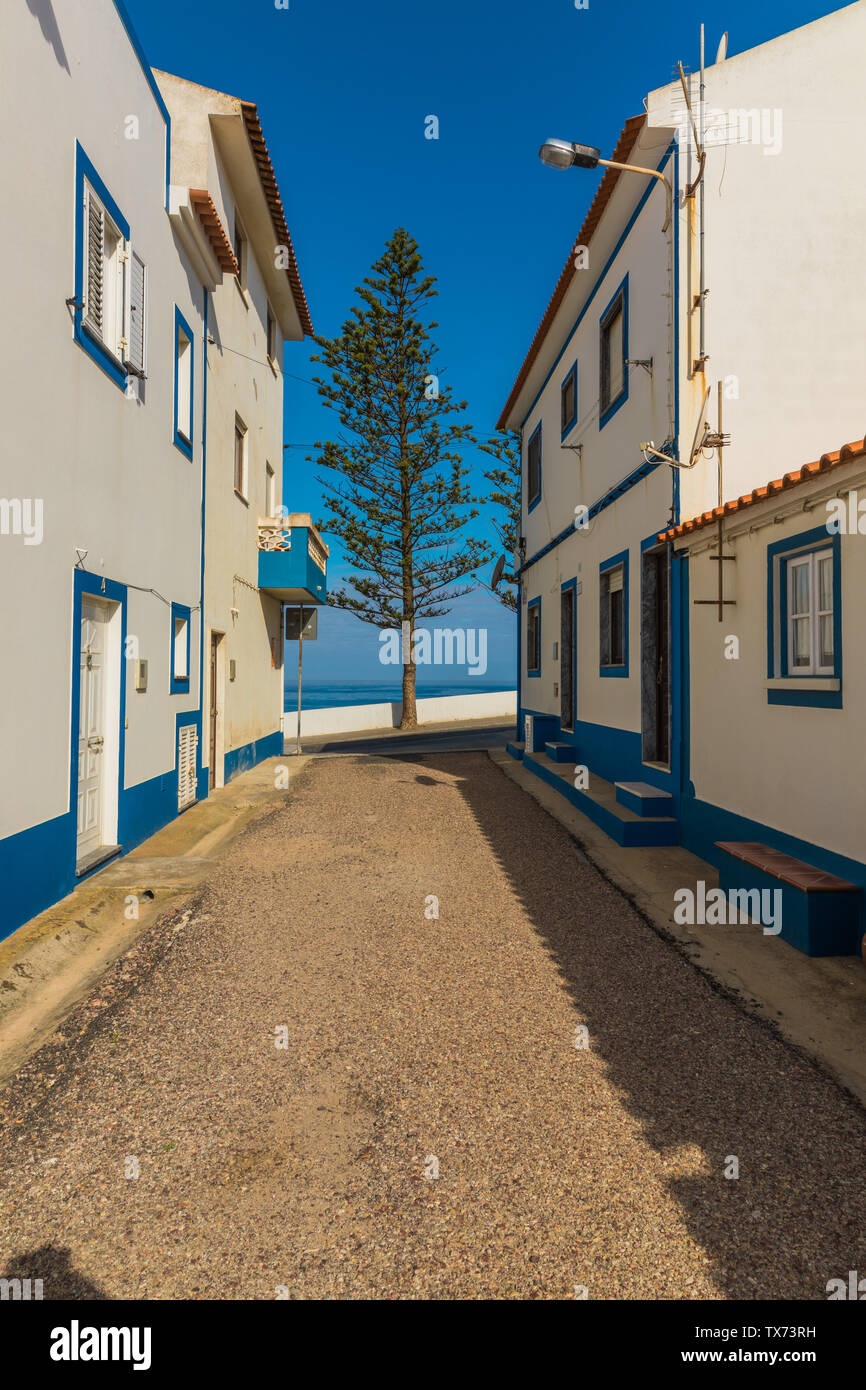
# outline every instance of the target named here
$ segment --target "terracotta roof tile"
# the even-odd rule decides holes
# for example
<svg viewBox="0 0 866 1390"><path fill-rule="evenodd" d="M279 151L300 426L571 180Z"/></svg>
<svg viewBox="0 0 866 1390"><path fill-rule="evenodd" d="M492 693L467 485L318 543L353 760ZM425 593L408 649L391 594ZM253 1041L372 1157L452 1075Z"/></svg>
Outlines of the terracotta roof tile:
<svg viewBox="0 0 866 1390"><path fill-rule="evenodd" d="M588 246L617 183L620 171L613 169L607 169L599 185L533 340L496 427L501 430L506 428L506 421L523 388L553 320L577 271L574 262L576 249L581 246ZM646 119L644 114L627 119L610 159L621 163L627 161Z"/></svg>
<svg viewBox="0 0 866 1390"><path fill-rule="evenodd" d="M304 333L313 335L313 328L305 294L303 289L278 187L255 104L241 101L241 107L247 132L269 208L275 233L278 239L277 244L288 248L289 264L286 270L296 307Z"/></svg>
<svg viewBox="0 0 866 1390"><path fill-rule="evenodd" d="M750 493L725 503L723 508L717 507L694 518L658 534L659 541L672 541L715 523L718 519L720 512L727 516L738 513L746 508L832 470L842 464L866 454L866 438L843 445L839 450L825 454L818 460L805 464L798 470L787 473L780 479L770 480L766 485L756 488Z"/></svg>
<svg viewBox="0 0 866 1390"><path fill-rule="evenodd" d="M231 274L238 274L238 265L230 243L220 220L215 206L207 190L190 189L190 201L200 219L216 259L222 270Z"/></svg>

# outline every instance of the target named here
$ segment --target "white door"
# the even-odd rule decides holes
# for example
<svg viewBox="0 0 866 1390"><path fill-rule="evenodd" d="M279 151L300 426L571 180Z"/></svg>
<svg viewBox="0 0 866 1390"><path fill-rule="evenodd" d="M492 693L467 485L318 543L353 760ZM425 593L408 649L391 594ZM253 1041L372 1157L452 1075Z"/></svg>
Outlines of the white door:
<svg viewBox="0 0 866 1390"><path fill-rule="evenodd" d="M82 600L81 621L79 740L78 752L77 859L79 864L103 844L103 783L105 763L105 658L106 610L99 602L84 596Z"/></svg>

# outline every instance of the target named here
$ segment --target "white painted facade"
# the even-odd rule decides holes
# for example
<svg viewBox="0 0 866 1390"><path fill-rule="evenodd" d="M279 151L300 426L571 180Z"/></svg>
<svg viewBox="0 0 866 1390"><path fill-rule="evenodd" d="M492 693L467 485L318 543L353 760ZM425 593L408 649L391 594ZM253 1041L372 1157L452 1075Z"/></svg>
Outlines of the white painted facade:
<svg viewBox="0 0 866 1390"><path fill-rule="evenodd" d="M738 825L770 843L802 844L815 863L866 884L861 791L849 757L860 723L857 673L866 655L849 599L846 603L844 708L837 710L768 702L766 588L766 541L738 545L737 560L723 562L725 617L717 618L718 561L679 559L657 539L672 525L718 505L718 450L692 451L705 426L731 437L723 449L722 500L736 498L848 441L862 438L866 342L858 328L866 303L859 249L866 194L855 176L863 133L859 65L866 43L866 5L858 3L754 49L705 68L703 179L688 196L701 171L678 81L650 94L634 144L616 159L665 173L674 188L674 216L664 235L665 190L642 173L620 173L588 239L588 266L575 271L520 376L499 425L522 432L523 478L520 712L535 714L535 740L566 742L590 776L608 782L641 780L671 794L682 841L711 859L715 837L734 838ZM628 397L607 420L599 409L601 316L628 276ZM604 669L605 564L627 554L625 658L616 670ZM564 586L576 589L576 719L563 722ZM827 779L815 795L802 785L802 753L817 735L827 752ZM577 423L560 439L561 385L577 361ZM542 428L541 498L530 508L528 449L539 423ZM540 660L536 671L528 669L528 614L541 603ZM747 659L724 661L722 636L739 633ZM855 540L842 571L845 590L858 579ZM577 504L590 508L588 524L568 529ZM687 79L698 120L700 78ZM666 571L668 604L655 597ZM641 449L650 440L672 463ZM666 723L658 691L667 690L668 717ZM785 524L805 532L802 516ZM652 359L652 374L634 361Z"/></svg>
<svg viewBox="0 0 866 1390"><path fill-rule="evenodd" d="M180 219L191 189L207 189L231 247L241 246L241 275L214 276L208 311L206 522L205 571L203 762L215 787L266 754L280 752L283 704L282 611L280 600L258 589L259 526L282 506L283 343L303 338L304 327L287 279L277 238L238 99L159 71L156 76L172 117L174 140L172 205ZM236 479L235 439L236 423L244 429L243 479ZM270 352L268 341L268 311L274 316Z"/></svg>
<svg viewBox="0 0 866 1390"><path fill-rule="evenodd" d="M8 198L0 209L4 249L3 300L9 330L0 349L0 377L7 406L0 474L0 578L5 596L0 633L7 677L0 685L0 724L4 794L0 800L0 937L66 893L111 853L130 849L178 813L179 805L208 792L201 734L203 499L207 424L225 474L225 419L244 409L253 435L249 504L213 501L206 625L230 626L234 573L255 582L256 522L264 508L264 458L273 458L279 496L283 390L278 367L237 371L226 352L205 344L205 318L219 344L262 347L259 249L250 258L248 306L214 261L202 260L199 231L182 226L179 207L188 194L171 162L183 169L183 145L169 144L169 112L123 11L110 0L55 0L52 6L3 5L0 20L4 75L0 97L6 133L2 157L6 188L26 189L26 200ZM245 702L227 713L225 751L280 728L282 676L272 668L270 634L279 635L279 606L250 591L236 600L243 637L234 651ZM144 377L129 371L140 351L140 264L144 262ZM296 326L277 292L280 312L275 357ZM216 191L223 177L217 155L201 186ZM262 206L244 186L256 238Z"/></svg>

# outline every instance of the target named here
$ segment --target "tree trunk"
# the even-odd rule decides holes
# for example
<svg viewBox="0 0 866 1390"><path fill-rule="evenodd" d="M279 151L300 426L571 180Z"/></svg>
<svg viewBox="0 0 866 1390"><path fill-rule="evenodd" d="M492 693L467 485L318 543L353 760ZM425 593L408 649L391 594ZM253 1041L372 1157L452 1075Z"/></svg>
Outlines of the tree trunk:
<svg viewBox="0 0 866 1390"><path fill-rule="evenodd" d="M416 728L417 724L416 697L416 665L411 659L403 668L402 693L402 715L400 729Z"/></svg>

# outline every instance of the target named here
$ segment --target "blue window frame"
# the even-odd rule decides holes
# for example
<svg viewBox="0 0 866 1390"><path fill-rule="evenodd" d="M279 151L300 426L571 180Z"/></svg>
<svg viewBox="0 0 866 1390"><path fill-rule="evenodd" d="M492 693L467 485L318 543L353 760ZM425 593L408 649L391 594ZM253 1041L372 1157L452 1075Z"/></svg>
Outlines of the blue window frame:
<svg viewBox="0 0 866 1390"><path fill-rule="evenodd" d="M171 603L171 612L170 689L170 693L188 693L190 684L190 608L177 603Z"/></svg>
<svg viewBox="0 0 866 1390"><path fill-rule="evenodd" d="M767 679L783 679L789 688L768 688L768 704L801 705L830 708L842 708L842 611L840 535L828 533L826 527L818 527L774 543L767 547ZM819 680L838 681L839 689L796 689L796 683Z"/></svg>
<svg viewBox="0 0 866 1390"><path fill-rule="evenodd" d="M561 437L563 440L577 422L578 416L578 401L577 362L575 362L561 384Z"/></svg>
<svg viewBox="0 0 866 1390"><path fill-rule="evenodd" d="M194 335L179 309L175 306L174 345L175 368L174 393L174 443L190 460L193 455L194 350Z"/></svg>
<svg viewBox="0 0 866 1390"><path fill-rule="evenodd" d="M627 678L629 674L629 552L625 550L604 561L599 568L599 628L600 640L599 673L601 677Z"/></svg>
<svg viewBox="0 0 866 1390"><path fill-rule="evenodd" d="M75 340L120 388L126 389L127 376L118 345L125 319L126 277L123 262L118 259L118 241L129 242L130 226L80 144L76 142L76 187L74 301L73 331ZM91 255L99 259L91 269L89 259ZM113 243L115 252L110 255L108 249Z"/></svg>
<svg viewBox="0 0 866 1390"><path fill-rule="evenodd" d="M529 438L526 451L527 508L530 513L541 500L542 492L542 423L540 422Z"/></svg>
<svg viewBox="0 0 866 1390"><path fill-rule="evenodd" d="M628 353L628 275L626 275L605 309L599 322L600 400L599 430L601 430L628 399L629 381L627 366Z"/></svg>
<svg viewBox="0 0 866 1390"><path fill-rule="evenodd" d="M527 676L532 677L541 677L541 596L528 601L527 610L527 639L526 643L527 659Z"/></svg>

